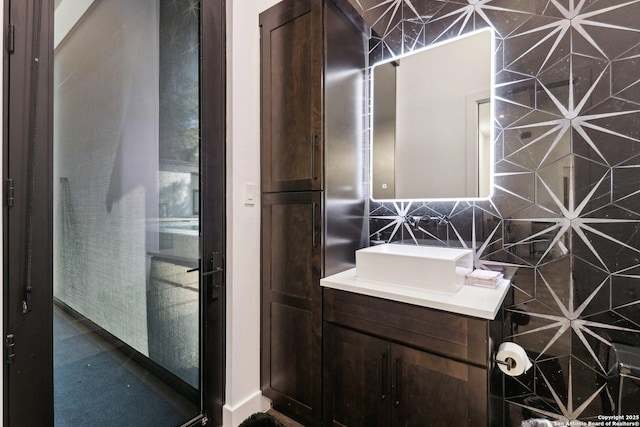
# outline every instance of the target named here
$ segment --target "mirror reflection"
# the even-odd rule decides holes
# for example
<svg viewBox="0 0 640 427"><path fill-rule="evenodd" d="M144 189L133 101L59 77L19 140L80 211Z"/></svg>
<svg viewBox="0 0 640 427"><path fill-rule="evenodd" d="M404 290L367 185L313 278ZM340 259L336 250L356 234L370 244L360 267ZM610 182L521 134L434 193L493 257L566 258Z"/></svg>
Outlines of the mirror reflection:
<svg viewBox="0 0 640 427"><path fill-rule="evenodd" d="M483 29L409 54L374 66L372 80L373 101L371 170L373 199L429 199L486 198L491 195L493 159L493 123L491 102L493 74L493 35L491 29Z"/></svg>

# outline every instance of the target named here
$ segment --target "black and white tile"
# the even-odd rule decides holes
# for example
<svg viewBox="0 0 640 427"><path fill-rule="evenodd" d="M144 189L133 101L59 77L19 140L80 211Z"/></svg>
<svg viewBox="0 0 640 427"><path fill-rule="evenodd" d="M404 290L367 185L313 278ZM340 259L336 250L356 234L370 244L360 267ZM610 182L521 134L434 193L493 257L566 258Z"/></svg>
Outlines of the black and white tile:
<svg viewBox="0 0 640 427"><path fill-rule="evenodd" d="M476 251L476 266L517 266L512 294L505 305L505 337L525 347L535 367L522 377L505 379L505 425L517 425L524 419L535 416L563 422L586 421L617 410L616 373L610 355L612 348L624 345L640 354L640 0L483 0L453 1L423 0L349 0L372 26L371 63L490 25L496 33L495 144L495 193L491 200L478 202L371 202L371 239L467 247ZM412 225L405 220L416 216L438 219ZM640 413L640 403L623 407L623 413ZM636 402L640 402L640 387L634 393Z"/></svg>

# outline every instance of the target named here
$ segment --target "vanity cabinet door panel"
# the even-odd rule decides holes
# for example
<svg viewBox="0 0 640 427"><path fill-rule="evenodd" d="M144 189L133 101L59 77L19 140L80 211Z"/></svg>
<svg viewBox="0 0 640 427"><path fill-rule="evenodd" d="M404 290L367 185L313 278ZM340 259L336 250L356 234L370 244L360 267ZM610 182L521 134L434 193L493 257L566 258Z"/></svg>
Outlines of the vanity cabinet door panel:
<svg viewBox="0 0 640 427"><path fill-rule="evenodd" d="M325 368L324 399L324 425L353 427L362 426L388 426L390 421L390 380L389 371L390 343L384 340L325 323L324 336L324 364Z"/></svg>
<svg viewBox="0 0 640 427"><path fill-rule="evenodd" d="M293 399L309 411L313 406L312 398L313 382L312 374L314 369L308 369L313 357L312 352L314 348L312 336L308 331L312 330L312 314L307 310L273 301L270 308L271 316L270 347L271 369L270 388L281 397L287 396Z"/></svg>
<svg viewBox="0 0 640 427"><path fill-rule="evenodd" d="M442 426L487 426L487 385L486 370L478 367L400 345L393 344L391 365L393 390L392 399L392 425L405 427Z"/></svg>
<svg viewBox="0 0 640 427"><path fill-rule="evenodd" d="M317 0L285 0L260 15L261 41L262 138L262 192L322 190L322 137L321 133L322 101L321 97L322 83L322 3Z"/></svg>
<svg viewBox="0 0 640 427"><path fill-rule="evenodd" d="M314 285L317 281L319 273L318 268L312 268L318 245L317 227L314 223L314 217L318 215L319 199L314 202L312 195L306 194L283 195L274 194L269 197L265 197L265 213L264 220L267 227L264 233L269 235L265 242L269 264L265 266L265 273L269 274L270 291L301 300L309 300L313 298Z"/></svg>
<svg viewBox="0 0 640 427"><path fill-rule="evenodd" d="M321 418L322 340L321 288L319 282L322 270L321 239L321 192L301 192L297 193L272 193L262 195L262 342L261 372L263 393L272 400L274 405L299 418L319 424Z"/></svg>

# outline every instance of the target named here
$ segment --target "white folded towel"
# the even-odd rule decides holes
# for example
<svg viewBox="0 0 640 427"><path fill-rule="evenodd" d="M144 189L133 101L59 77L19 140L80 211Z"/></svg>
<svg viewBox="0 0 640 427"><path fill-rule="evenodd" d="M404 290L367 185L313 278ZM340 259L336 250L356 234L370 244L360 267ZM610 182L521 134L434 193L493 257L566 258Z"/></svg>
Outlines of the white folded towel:
<svg viewBox="0 0 640 427"><path fill-rule="evenodd" d="M503 273L497 271L489 270L477 269L472 272L466 275L466 284L471 285L476 285L492 287L496 287L504 277Z"/></svg>

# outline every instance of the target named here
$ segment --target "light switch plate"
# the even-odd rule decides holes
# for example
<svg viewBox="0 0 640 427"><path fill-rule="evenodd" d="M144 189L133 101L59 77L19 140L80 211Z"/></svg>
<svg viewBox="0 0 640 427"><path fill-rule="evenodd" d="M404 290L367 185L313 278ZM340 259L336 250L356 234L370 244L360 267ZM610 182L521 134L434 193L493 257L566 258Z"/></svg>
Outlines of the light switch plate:
<svg viewBox="0 0 640 427"><path fill-rule="evenodd" d="M256 204L257 192L257 185L253 183L245 183L244 186L244 191L243 200L245 205L247 205L252 206Z"/></svg>

